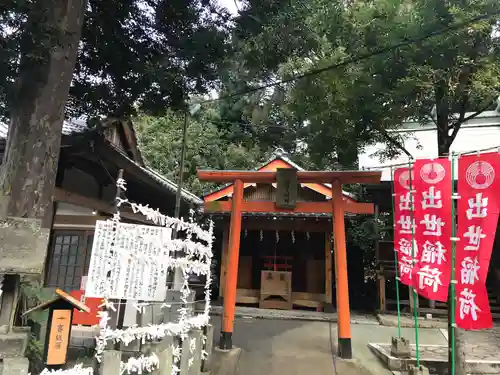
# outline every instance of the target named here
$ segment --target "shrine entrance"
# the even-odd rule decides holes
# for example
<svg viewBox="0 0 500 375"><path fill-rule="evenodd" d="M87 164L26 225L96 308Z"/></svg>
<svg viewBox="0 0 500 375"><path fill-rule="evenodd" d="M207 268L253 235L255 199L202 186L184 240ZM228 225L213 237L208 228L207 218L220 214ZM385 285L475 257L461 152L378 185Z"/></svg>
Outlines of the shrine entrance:
<svg viewBox="0 0 500 375"><path fill-rule="evenodd" d="M332 305L332 286L333 282L332 261L333 248L331 236L332 223L325 213L320 219L309 216L275 216L271 213L255 214L243 213L238 270L236 304L257 306L261 308L288 309L296 308L330 312ZM223 245L221 260L222 265L221 274L224 280L228 264L228 247ZM229 226L229 221L224 219L219 221L227 233ZM223 281L219 297L223 297Z"/></svg>
<svg viewBox="0 0 500 375"><path fill-rule="evenodd" d="M199 180L233 184L205 197L204 213L230 213L230 225L223 238L221 284L224 306L220 345L221 349L231 349L235 307L237 300L257 301L261 307L290 309L294 304L307 306L327 308L332 305L332 253L331 232L333 236L336 275L336 293L338 320L338 348L340 358L352 358L344 213L373 214L374 206L369 203L359 203L342 192L342 184L367 183L380 183L381 172L347 171L315 172L303 171L280 163L269 168L270 162L267 169L252 172L220 171L197 171ZM293 233L297 244L297 236L315 237L322 246L323 259L313 256L305 259L305 263L292 254L285 242L279 247L281 229ZM323 268L324 280L310 280L309 284L317 288L318 293L293 291L293 286L307 288L307 280L300 280L302 271L306 269L306 275L318 274L319 268ZM323 200L306 202L300 194L300 189L305 187L323 193ZM261 235L269 241L268 246L259 246ZM308 245L298 253L314 253ZM266 197L261 194L266 188L273 193ZM249 186L255 189L244 195L244 189ZM302 216L304 220L284 220ZM289 240L294 244L291 234ZM246 255L253 250L254 254ZM260 249L265 249L262 255Z"/></svg>

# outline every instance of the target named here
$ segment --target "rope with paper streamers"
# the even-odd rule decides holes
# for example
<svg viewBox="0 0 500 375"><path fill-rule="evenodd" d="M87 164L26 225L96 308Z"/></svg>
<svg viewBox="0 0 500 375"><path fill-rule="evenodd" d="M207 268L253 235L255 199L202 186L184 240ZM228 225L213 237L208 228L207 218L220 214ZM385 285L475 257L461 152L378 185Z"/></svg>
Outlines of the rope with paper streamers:
<svg viewBox="0 0 500 375"><path fill-rule="evenodd" d="M39 374L42 375L93 375L93 369L90 367L84 368L81 364L77 364L79 365L75 365L73 368L67 369L63 369L53 370L45 369Z"/></svg>
<svg viewBox="0 0 500 375"><path fill-rule="evenodd" d="M178 309L180 317L178 322L157 324L144 327L130 327L126 329L112 329L108 327L109 315L108 310L116 310L114 304L107 298L103 299L106 310L98 313L100 320L100 335L96 339L96 357L99 361L108 341L116 343L121 342L126 345L135 340L145 343L147 341L160 340L166 336L179 336L185 340L189 331L194 328L200 329L209 324L211 271L213 232L213 222L210 220L208 231L195 223L191 212L189 222L179 219L169 217L149 207L129 201L127 198L119 197L117 201L117 211L113 216L112 222L114 238L112 242L115 255L130 256L137 261L154 262L168 269L181 268L183 275L183 284L181 288L181 302L186 306L191 292L188 281L188 274L206 275L205 292L205 307L203 313L188 317L188 308L182 307ZM120 220L119 208L127 204L134 213L139 213L157 225L173 229L177 232L186 231L186 239L182 240L177 239L169 241L162 251L161 256L151 256L144 254L132 254L124 248L117 245L116 233ZM129 359L127 363L121 362L121 373L126 373L150 371L158 368L159 364L156 358L142 356ZM174 364L172 370L173 375L180 372L178 365L183 349L179 346L173 347ZM148 245L157 244L158 239L151 236L142 236L141 240ZM116 185L123 191L127 190L126 181L118 178ZM179 259L168 256L175 251L182 251L185 255ZM190 341L190 355L195 351L195 340ZM145 305L135 306L139 313L144 313ZM192 241L193 236L207 243L207 245ZM193 364L194 359L192 355L189 361L189 365ZM207 352L202 352L202 358L206 358ZM206 343L206 337L202 337L202 342ZM130 237L135 233L128 233ZM109 271L114 268L110 266Z"/></svg>
<svg viewBox="0 0 500 375"><path fill-rule="evenodd" d="M188 339L188 333L192 328L201 329L209 324L210 296L212 251L214 224L209 220L208 231L193 221L193 211L191 211L189 221L169 217L148 206L129 201L127 198L119 197L117 201L117 211L109 222L110 226L105 228L110 231L110 254L105 263L106 274L110 274L118 265L118 257L158 265L163 269L170 270L177 268L182 270L184 283L181 288L180 302L175 303L157 302L136 302L133 307L140 313L145 313L145 307L155 304L161 304L161 308L169 308L173 305L180 305L178 322L155 324L142 327L134 326L124 329L114 329L108 326L108 322L111 318L109 312L116 311L115 305L119 306L122 302L111 302L110 297L111 283L107 282L104 289L103 311L98 312L100 332L96 339L95 356L100 363L102 354L108 342L128 344L135 340L142 342L160 340L167 336L178 336L183 340ZM118 229L121 222L120 207L128 205L134 213L139 213L155 225L186 233L186 239L163 239L131 230L127 232ZM132 357L120 364L120 374L141 373L149 373L161 366L155 353L148 356L143 355ZM202 313L189 316L189 306L195 303L188 301L191 291L188 281L189 274L202 275L206 277L205 288L204 308ZM160 255L153 255L133 253L125 245L127 239L139 239L146 249L152 246L162 247ZM93 375L93 369L77 365L70 369L56 371L45 369L41 375ZM172 375L180 373L179 365L182 354L182 347L172 345L173 360ZM193 365L197 339L192 338L189 343L189 366ZM118 178L116 186L123 191L127 191L126 181ZM183 252L183 257L170 257L177 252ZM202 359L207 359L208 353L202 349ZM202 348L206 344L207 337L202 335Z"/></svg>

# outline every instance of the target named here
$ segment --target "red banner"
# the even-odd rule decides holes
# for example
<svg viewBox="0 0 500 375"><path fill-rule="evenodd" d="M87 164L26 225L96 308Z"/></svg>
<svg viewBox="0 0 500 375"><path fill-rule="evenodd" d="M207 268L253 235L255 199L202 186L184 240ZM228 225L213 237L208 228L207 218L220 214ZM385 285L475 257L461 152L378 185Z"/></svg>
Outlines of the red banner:
<svg viewBox="0 0 500 375"><path fill-rule="evenodd" d="M495 175L500 172L500 155L496 153L488 153L461 157L458 162L458 194L460 198L457 205L458 235L459 240L456 247L456 272L457 286L456 290L457 302L456 323L458 327L465 329L484 329L493 327L486 285L486 279L498 222L500 177Z"/></svg>
<svg viewBox="0 0 500 375"><path fill-rule="evenodd" d="M398 256L398 264L399 278L402 283L406 285L412 286L412 278L414 262L414 257L418 259L418 246L414 240L412 245L412 222L415 223L413 212L414 210L414 203L412 206L412 190L410 185L413 180L413 170L411 177L408 168L397 168L394 173L394 242L394 246Z"/></svg>
<svg viewBox="0 0 500 375"><path fill-rule="evenodd" d="M413 281L413 286L420 295L431 300L446 302L451 275L451 245L452 189L451 162L447 159L425 159L416 161L414 165L415 177L414 183L415 197L415 220L416 226L415 239L419 246L419 254L418 263L414 266Z"/></svg>

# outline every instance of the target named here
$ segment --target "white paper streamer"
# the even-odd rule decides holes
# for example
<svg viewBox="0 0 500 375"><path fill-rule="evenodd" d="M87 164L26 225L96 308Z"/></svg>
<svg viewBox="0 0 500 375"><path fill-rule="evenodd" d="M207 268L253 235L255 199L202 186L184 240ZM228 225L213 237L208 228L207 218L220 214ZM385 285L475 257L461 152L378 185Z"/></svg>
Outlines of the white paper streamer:
<svg viewBox="0 0 500 375"><path fill-rule="evenodd" d="M160 340L167 336L178 336L182 339L186 339L191 329L201 329L209 323L211 274L213 233L213 222L209 221L209 229L205 230L194 221L194 211L190 211L189 222L163 215L159 211L143 205L132 202L125 198L117 198L117 208L127 204L134 213L140 213L156 225L173 228L177 231L186 231L186 239L174 239L165 243L164 238L162 245L163 251L161 256L151 256L147 254L131 254L129 250L120 246L117 242L116 230L121 218L119 211L113 217L113 234L111 241L113 249L112 254L116 257L130 256L133 261L156 262L166 270L182 269L184 283L181 289L181 302L187 305L191 291L189 287L188 278L190 274L202 275L206 276L205 293L205 307L202 313L192 316L188 316L188 307L179 308L179 322L174 322L150 325L141 327L134 326L126 329L112 329L108 327L109 315L107 311L100 311L98 315L100 319L100 333L96 340L96 357L100 362L103 351L108 342L121 343L128 345L135 340L142 342ZM121 362L121 373L139 373L150 372L160 365L155 354L148 356L132 357L126 362ZM174 360L172 371L173 375L179 373L178 364L183 351L180 346L172 347ZM154 236L141 235L141 241L147 245L151 244L158 245L159 239ZM107 271L111 272L115 266L117 259L109 259L106 263ZM105 294L104 303L107 310L117 310ZM140 313L144 313L147 304L137 302L134 306ZM185 354L190 354L189 364L193 363L194 341L190 341L190 352ZM117 186L126 192L126 183L124 179L118 179ZM175 252L183 252L183 257L175 258L168 256ZM130 232L119 235L137 236L137 233ZM165 302L161 307L170 307Z"/></svg>
<svg viewBox="0 0 500 375"><path fill-rule="evenodd" d="M70 369L60 370L53 370L45 369L39 374L42 375L93 375L93 370L90 366L85 368L80 364L79 364L74 366L74 367Z"/></svg>
<svg viewBox="0 0 500 375"><path fill-rule="evenodd" d="M128 256L134 261L155 262L169 270L179 268L183 271L184 281L181 290L181 302L188 307L188 299L191 294L187 277L192 274L206 276L205 291L205 306L202 313L192 316L188 315L189 309L185 307L178 308L180 317L178 322L158 324L139 327L135 326L124 329L111 329L108 325L110 318L108 311L117 311L116 307L109 299L110 282L106 284L104 299L102 306L106 310L98 312L100 332L96 339L95 356L98 361L102 361L102 354L108 342L129 344L135 340L143 342L160 340L167 336L178 336L183 340L187 339L189 331L193 329L201 329L209 324L211 274L213 234L214 224L210 220L208 230L204 229L194 221L194 211L190 211L189 222L163 215L159 211L143 205L132 202L123 197L116 200L118 209L124 205L129 205L134 213L140 213L157 226L163 226L186 232L186 238L167 241L161 256L149 256L145 254L133 254L126 248L121 247L117 237L117 228L122 218L118 210L109 222L110 239L112 250L104 265L106 272L111 273L118 265L118 257ZM155 370L160 366L158 358L154 353L148 356L131 357L125 362L121 361L120 370L121 374L135 373L140 374L149 373ZM83 368L81 364L71 369L63 370L44 370L40 375L93 375L93 368ZM180 373L179 364L182 354L181 346L172 346L173 358L172 371L173 375ZM141 235L141 241L147 245L152 244L158 245L158 239L154 236ZM133 307L140 313L144 313L148 303L142 303L136 302ZM189 353L183 353L190 356L188 363L192 365L195 341L191 340ZM127 191L126 180L118 179L115 185L123 191ZM120 236L138 236L132 229L129 233L120 232ZM183 257L173 258L169 255L175 252L183 252ZM162 303L161 308L172 306L166 303ZM207 352L202 350L202 358L206 358ZM206 343L205 335L201 342Z"/></svg>

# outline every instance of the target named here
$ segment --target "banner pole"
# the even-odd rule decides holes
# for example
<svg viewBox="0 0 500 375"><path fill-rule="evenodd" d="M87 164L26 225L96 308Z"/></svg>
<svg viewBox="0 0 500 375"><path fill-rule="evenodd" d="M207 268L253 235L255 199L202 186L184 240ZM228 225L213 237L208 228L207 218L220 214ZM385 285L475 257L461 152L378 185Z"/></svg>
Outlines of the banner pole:
<svg viewBox="0 0 500 375"><path fill-rule="evenodd" d="M410 190L410 210L411 216L410 218L411 222L412 242L411 240L412 248L412 255L413 263L412 270L415 264L415 234L414 211L414 191L412 175L412 166L411 158L408 163L409 184ZM414 311L415 333L416 357L416 366L420 367L419 337L418 318L418 295L414 287L409 287L412 289L414 302Z"/></svg>
<svg viewBox="0 0 500 375"><path fill-rule="evenodd" d="M452 199L451 222L452 230L451 253L452 257L451 261L450 304L450 324L451 326L449 338L449 346L451 358L450 365L450 375L455 375L455 324L456 326L455 317L455 300L456 286L455 282L456 242L456 228L455 205L454 197L456 199L455 186L455 173L454 152L451 155L451 168L452 190Z"/></svg>
<svg viewBox="0 0 500 375"><path fill-rule="evenodd" d="M398 333L398 337L401 337L401 313L400 300L399 285L398 254L396 248L396 244L394 244L394 249L395 271L396 290L397 304L397 316L398 318L397 323ZM391 189L392 205L392 209L393 223L396 220L395 215L395 209L396 199L394 191L394 170L391 166L390 170L391 172ZM395 228L395 225L392 226ZM394 233L393 236L394 239Z"/></svg>

